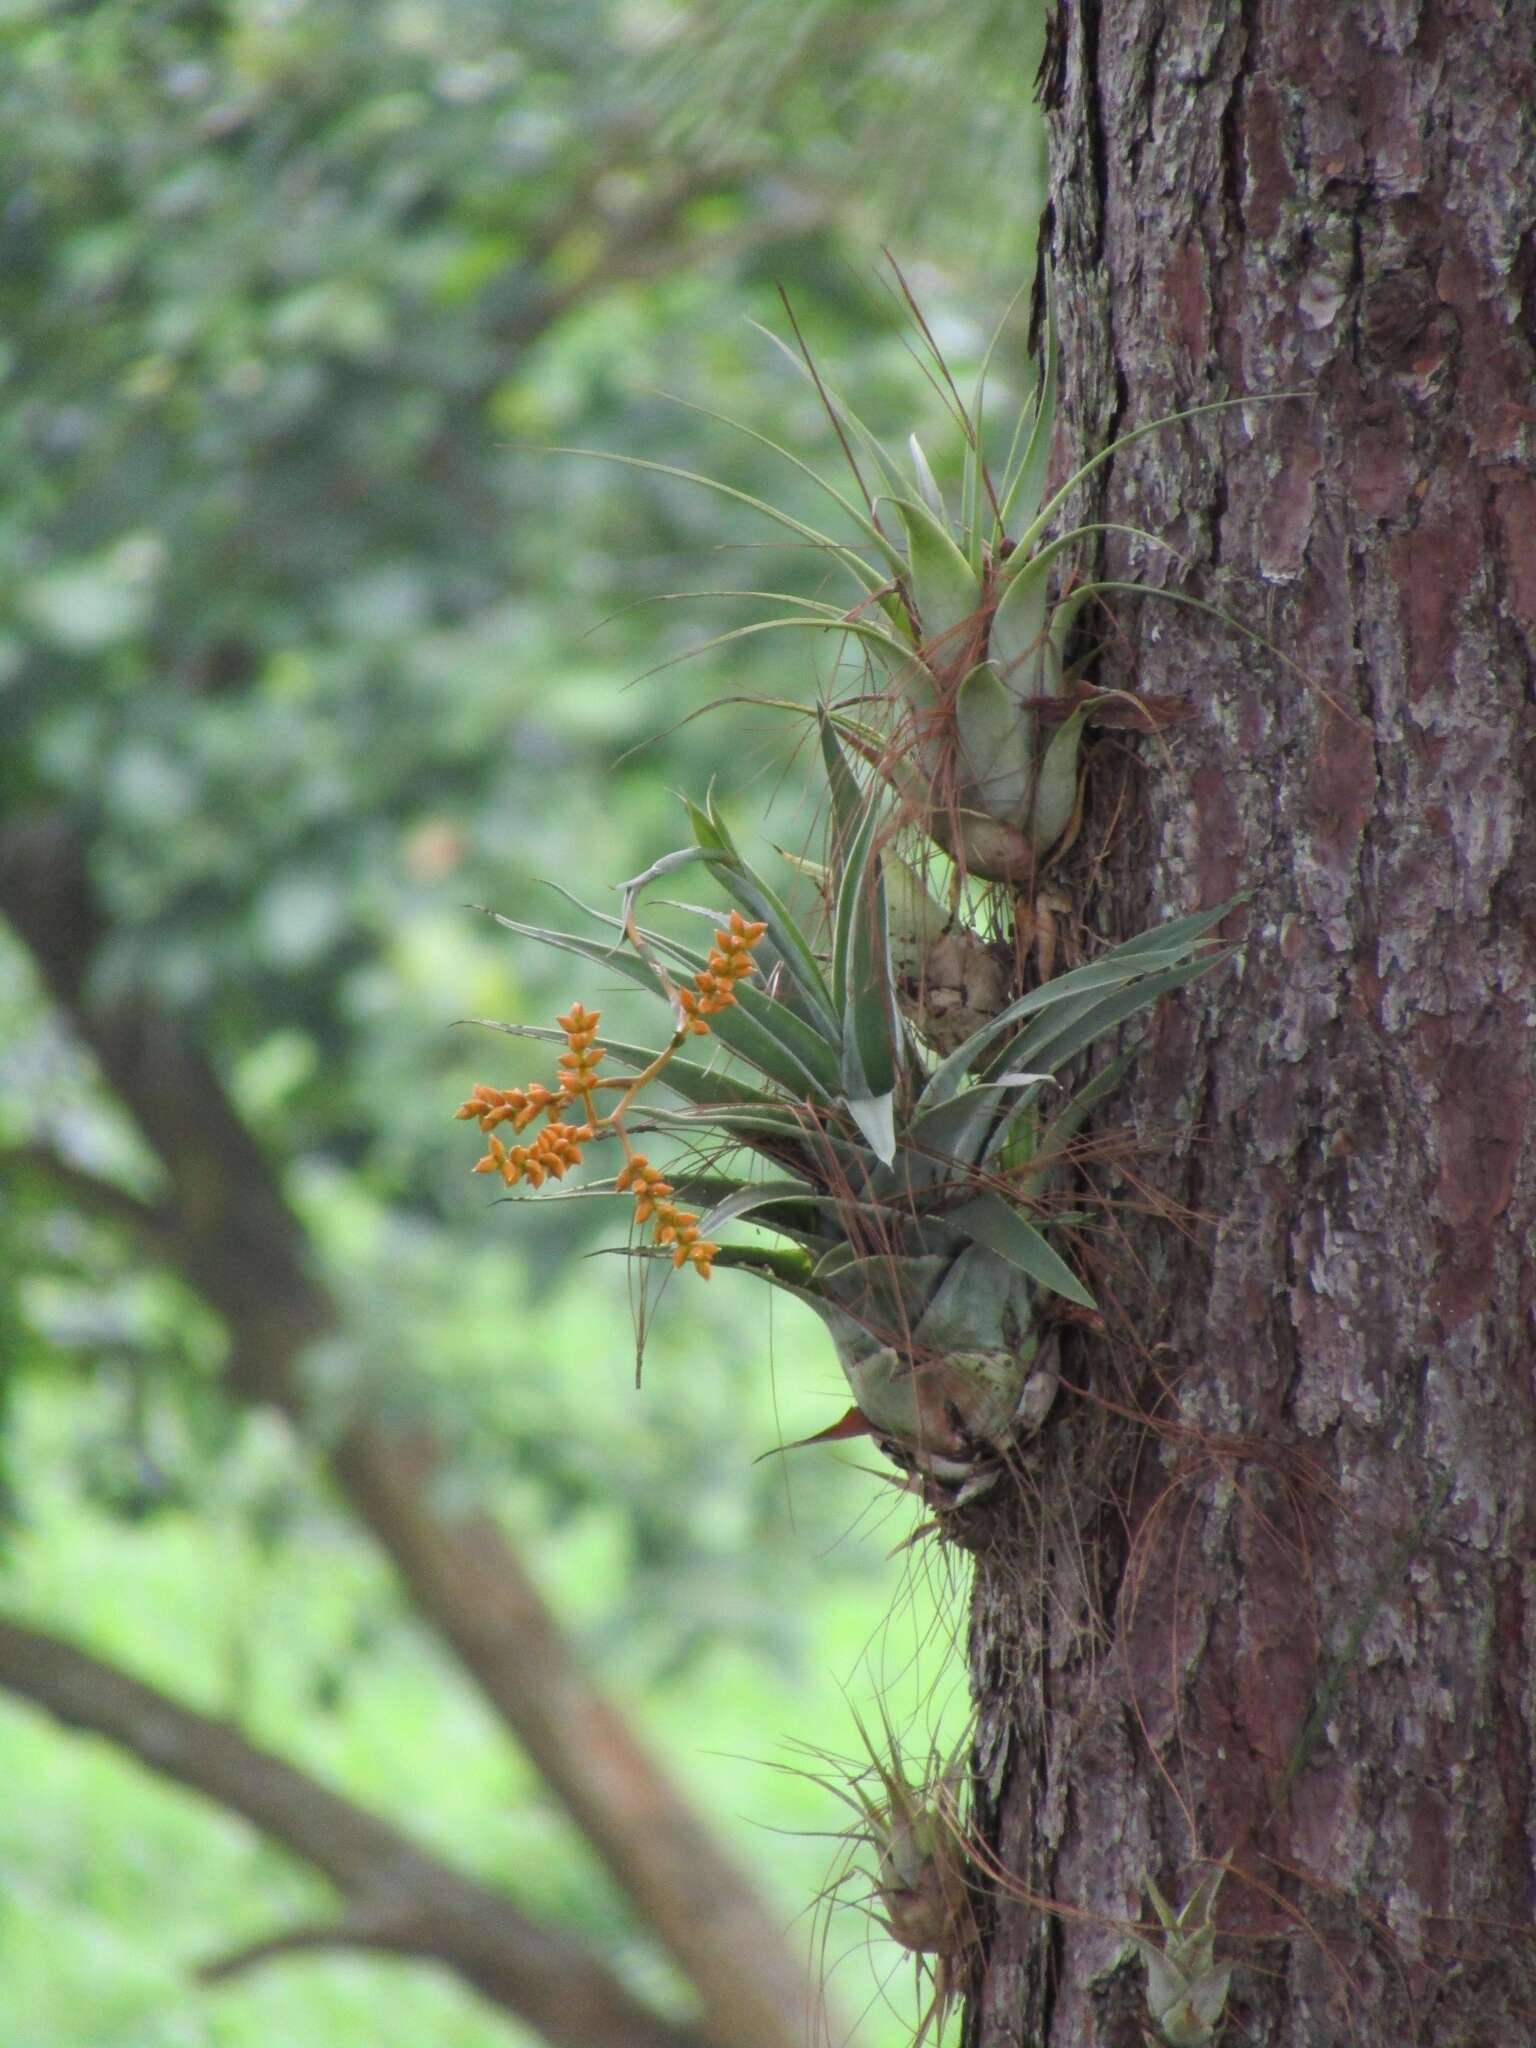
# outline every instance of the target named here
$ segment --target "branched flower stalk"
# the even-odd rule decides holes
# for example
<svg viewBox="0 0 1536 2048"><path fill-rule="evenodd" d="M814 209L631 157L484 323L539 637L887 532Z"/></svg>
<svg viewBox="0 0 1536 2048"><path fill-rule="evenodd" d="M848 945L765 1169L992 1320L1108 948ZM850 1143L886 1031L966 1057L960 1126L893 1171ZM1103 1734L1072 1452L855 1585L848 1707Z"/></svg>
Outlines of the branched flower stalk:
<svg viewBox="0 0 1536 2048"><path fill-rule="evenodd" d="M753 972L752 950L768 930L765 922L750 922L733 910L726 928L715 932L715 945L692 988L676 991L680 1024L668 1046L636 1080L615 1080L598 1075L604 1051L596 1042L601 1012L587 1012L579 1002L557 1020L567 1048L559 1057L557 1084L498 1089L479 1083L455 1113L459 1120L474 1119L488 1138L488 1150L471 1170L478 1174L497 1172L508 1189L525 1180L535 1190L582 1163L583 1147L606 1135L617 1138L626 1161L613 1186L634 1196L636 1223L651 1225L654 1244L671 1252L674 1268L689 1265L707 1280L719 1246L701 1237L698 1214L673 1201L674 1187L629 1142L622 1113L641 1087L662 1075L676 1050L691 1036L709 1034L708 1019L736 1002L735 986ZM542 1115L548 1120L530 1144L506 1146L493 1133L504 1122L521 1132ZM596 1107L595 1094L614 1087L622 1091L621 1101L605 1114ZM567 1121L563 1113L578 1103L584 1115L580 1124Z"/></svg>

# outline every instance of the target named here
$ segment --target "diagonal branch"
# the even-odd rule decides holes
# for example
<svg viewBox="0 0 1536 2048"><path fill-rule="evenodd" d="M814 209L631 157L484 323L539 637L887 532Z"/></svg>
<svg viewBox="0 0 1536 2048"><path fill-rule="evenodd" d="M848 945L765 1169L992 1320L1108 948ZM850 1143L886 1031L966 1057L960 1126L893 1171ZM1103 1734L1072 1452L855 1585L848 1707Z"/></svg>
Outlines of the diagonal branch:
<svg viewBox="0 0 1536 2048"><path fill-rule="evenodd" d="M69 1198L77 1210L128 1227L145 1248L167 1254L172 1240L174 1219L164 1207L153 1204L77 1165L48 1143L30 1143L0 1148L0 1175L35 1176Z"/></svg>
<svg viewBox="0 0 1536 2048"><path fill-rule="evenodd" d="M337 1921L301 1924L278 1930L200 1963L195 1974L205 1986L226 1982L266 1962L293 1955L346 1947L398 1952L398 1921L387 1911L350 1907Z"/></svg>
<svg viewBox="0 0 1536 2048"><path fill-rule="evenodd" d="M395 1428L359 1415L324 1447L338 1484L399 1568L422 1615L454 1650L646 1922L683 1967L702 2003L701 2033L717 2048L798 2048L825 2023L807 1970L751 1886L723 1854L660 1766L578 1665L563 1632L492 1517L446 1511L442 1449L426 1430ZM298 1364L305 1347L336 1329L339 1312L310 1268L304 1232L213 1069L178 1021L140 989L94 989L91 968L109 927L90 881L88 841L78 821L56 810L0 830L0 907L32 953L46 983L163 1164L170 1187L168 1257L222 1319L231 1335L231 1390L246 1401L276 1404L303 1422Z"/></svg>
<svg viewBox="0 0 1536 2048"><path fill-rule="evenodd" d="M698 2033L648 2011L580 1944L525 1917L508 1898L454 1870L392 1826L247 1739L230 1724L197 1713L119 1669L54 1636L0 1617L0 1685L30 1700L65 1725L103 1736L158 1773L243 1815L265 1834L325 1874L349 1903L336 1928L272 1938L242 1953L246 1964L302 1946L346 1941L446 1963L484 1996L563 2048L704 2048ZM237 1959L229 1958L205 1975L230 1975Z"/></svg>

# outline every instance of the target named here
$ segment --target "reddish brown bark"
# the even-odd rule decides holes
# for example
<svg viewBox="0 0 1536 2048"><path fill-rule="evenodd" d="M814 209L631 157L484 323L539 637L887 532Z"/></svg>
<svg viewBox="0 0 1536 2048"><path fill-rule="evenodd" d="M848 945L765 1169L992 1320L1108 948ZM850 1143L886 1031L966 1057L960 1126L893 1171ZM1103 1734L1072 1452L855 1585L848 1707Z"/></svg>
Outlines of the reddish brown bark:
<svg viewBox="0 0 1536 2048"><path fill-rule="evenodd" d="M1156 0L1087 0L1057 13L1045 66L1069 460L1162 413L1230 393L1305 392L1304 399L1183 424L1116 457L1081 510L1165 534L1185 564L1127 537L1107 546L1107 573L1188 588L1271 638L1267 654L1210 619L1143 600L1119 601L1103 681L1189 695L1196 715L1129 773L1103 755L1094 814L1131 792L1100 884L1077 870L1089 923L1120 932L1253 888L1240 961L1166 1007L1120 1107L1147 1140L1140 1169L1204 1219L1189 1235L1133 1219L1105 1280L1129 1319L1114 1345L1081 1346L1077 1371L1095 1392L1162 1400L1180 1429L1157 1438L1116 1419L1098 1496L1055 1480L1057 1523L1089 1527L1099 1584L1085 1605L1064 1542L1039 1567L1029 1514L980 1562L974 1642L997 1847L1018 1879L1069 1911L999 1901L967 2039L988 2048L1127 2048L1142 2041L1142 1973L1122 1933L1147 1873L1181 1900L1207 1858L1236 1850L1218 1914L1237 1968L1228 2038L1282 2047L1525 2044L1536 2037L1531 1564L1536 1445L1531 1323L1536 1180L1528 1138L1536 993L1536 869L1531 822L1536 621L1536 63L1525 4L1179 7ZM1060 1444L1061 1474L1085 1457L1089 1401Z"/></svg>

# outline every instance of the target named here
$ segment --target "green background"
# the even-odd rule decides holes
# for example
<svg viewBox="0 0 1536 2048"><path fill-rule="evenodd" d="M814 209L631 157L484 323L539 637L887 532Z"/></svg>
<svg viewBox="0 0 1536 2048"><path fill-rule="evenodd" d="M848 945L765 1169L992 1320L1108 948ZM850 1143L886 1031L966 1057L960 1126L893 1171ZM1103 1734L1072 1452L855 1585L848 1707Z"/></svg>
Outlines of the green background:
<svg viewBox="0 0 1536 2048"><path fill-rule="evenodd" d="M200 1031L303 1219L347 1332L310 1363L315 1400L425 1418L454 1446L465 1497L492 1501L589 1660L809 1942L871 2044L910 2040L911 1968L858 1911L811 1904L837 1870L842 1812L803 1745L856 1757L850 1709L880 1696L920 1752L963 1712L961 1573L927 1545L894 1555L917 1511L846 1451L758 1456L835 1418L847 1395L820 1325L733 1274L667 1288L638 1390L618 1205L492 1203L452 1110L473 1082L532 1078L539 1063L455 1019L546 1021L575 996L655 1038L658 1019L610 1003L600 975L512 941L467 906L560 923L553 880L593 903L684 836L674 792L707 787L759 849L805 834L798 723L752 699L815 701L828 661L794 634L687 652L754 615L724 588L821 589L822 565L743 509L659 475L536 450L567 443L700 470L806 512L806 480L720 414L830 467L837 456L813 393L750 323L786 332L783 286L820 361L877 425L941 450L946 422L880 250L896 251L948 356L963 370L1028 274L1040 190L1033 10L943 5L503 5L257 0L245 5L0 5L0 469L0 801L71 807L90 822L114 933L99 972L145 978ZM13 1177L0 1210L4 1604L243 1728L587 1938L643 1990L670 1997L668 1968L327 1491L315 1445L220 1395L221 1329L114 1228ZM509 2042L519 2031L429 1968L340 1955L282 1961L209 1991L191 1981L198 1961L325 1907L325 1888L234 1820L0 1700L0 2040L9 2048ZM153 1163L0 936L0 1143L45 1142L130 1189L153 1190ZM997 405L1023 377L1021 336L1000 351Z"/></svg>

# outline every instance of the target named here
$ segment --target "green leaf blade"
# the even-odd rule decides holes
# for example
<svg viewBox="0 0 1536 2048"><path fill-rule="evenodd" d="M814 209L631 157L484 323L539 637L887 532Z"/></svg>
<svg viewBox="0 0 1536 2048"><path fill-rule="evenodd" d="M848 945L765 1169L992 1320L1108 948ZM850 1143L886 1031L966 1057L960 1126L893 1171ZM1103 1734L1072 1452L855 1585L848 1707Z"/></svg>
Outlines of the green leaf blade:
<svg viewBox="0 0 1536 2048"><path fill-rule="evenodd" d="M1027 1221L1020 1211L999 1195L988 1192L947 1218L952 1226L1025 1273L1040 1286L1090 1310L1096 1307L1092 1296L1039 1229Z"/></svg>

